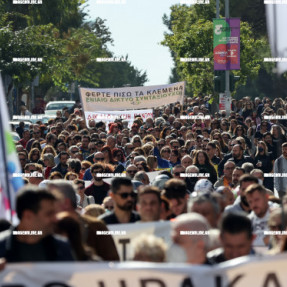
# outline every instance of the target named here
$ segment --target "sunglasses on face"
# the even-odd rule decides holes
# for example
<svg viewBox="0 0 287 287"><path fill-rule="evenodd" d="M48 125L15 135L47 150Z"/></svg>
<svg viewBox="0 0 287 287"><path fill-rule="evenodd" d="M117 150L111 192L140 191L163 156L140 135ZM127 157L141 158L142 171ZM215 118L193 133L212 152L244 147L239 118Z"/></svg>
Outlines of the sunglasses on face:
<svg viewBox="0 0 287 287"><path fill-rule="evenodd" d="M103 161L105 159L103 158L95 158L95 160Z"/></svg>
<svg viewBox="0 0 287 287"><path fill-rule="evenodd" d="M134 143L140 143L140 140L134 140Z"/></svg>
<svg viewBox="0 0 287 287"><path fill-rule="evenodd" d="M103 173L103 170L101 170L95 171L95 170L91 173L95 174L99 173Z"/></svg>
<svg viewBox="0 0 287 287"><path fill-rule="evenodd" d="M163 144L158 144L159 147L163 147L165 145Z"/></svg>
<svg viewBox="0 0 287 287"><path fill-rule="evenodd" d="M72 154L74 154L78 152L78 150L75 150L71 151Z"/></svg>
<svg viewBox="0 0 287 287"><path fill-rule="evenodd" d="M181 176L179 175L183 172L175 172L174 175L177 176Z"/></svg>
<svg viewBox="0 0 287 287"><path fill-rule="evenodd" d="M127 199L130 195L131 198L135 198L136 196L137 195L133 192L129 193L128 192L124 193L120 193L118 195L123 199Z"/></svg>
<svg viewBox="0 0 287 287"><path fill-rule="evenodd" d="M20 161L26 161L26 159L24 158L19 158Z"/></svg>
<svg viewBox="0 0 287 287"><path fill-rule="evenodd" d="M93 151L97 150L95 149L97 148L91 148L88 150Z"/></svg>
<svg viewBox="0 0 287 287"><path fill-rule="evenodd" d="M133 173L133 174L137 173L137 170L130 170L126 172L129 173Z"/></svg>
<svg viewBox="0 0 287 287"><path fill-rule="evenodd" d="M78 190L82 190L86 188L83 186L78 186L77 190L78 188Z"/></svg>

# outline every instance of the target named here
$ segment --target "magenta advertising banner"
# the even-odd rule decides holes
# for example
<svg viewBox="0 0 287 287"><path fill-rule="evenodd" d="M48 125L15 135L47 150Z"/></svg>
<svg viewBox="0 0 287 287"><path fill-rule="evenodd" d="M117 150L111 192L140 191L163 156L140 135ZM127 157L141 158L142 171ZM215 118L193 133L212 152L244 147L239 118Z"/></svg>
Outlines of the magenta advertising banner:
<svg viewBox="0 0 287 287"><path fill-rule="evenodd" d="M214 43L213 47L214 57L214 70L240 70L240 18L228 18L226 19L213 19L214 37Z"/></svg>

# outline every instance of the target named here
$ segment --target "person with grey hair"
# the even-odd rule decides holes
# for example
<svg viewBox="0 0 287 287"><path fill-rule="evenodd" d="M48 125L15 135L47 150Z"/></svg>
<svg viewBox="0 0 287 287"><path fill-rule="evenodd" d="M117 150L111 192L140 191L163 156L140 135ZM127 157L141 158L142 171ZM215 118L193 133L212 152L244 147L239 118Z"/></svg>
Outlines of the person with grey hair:
<svg viewBox="0 0 287 287"><path fill-rule="evenodd" d="M149 185L150 183L149 177L148 176L146 172L144 171L140 171L136 173L134 177L134 181L135 180L139 181L143 183L143 185Z"/></svg>
<svg viewBox="0 0 287 287"><path fill-rule="evenodd" d="M154 121L156 126L158 126L162 123L165 123L165 119L161 117L159 117L154 120L156 121Z"/></svg>
<svg viewBox="0 0 287 287"><path fill-rule="evenodd" d="M76 158L76 155L79 151L79 147L75 145L73 145L69 147L68 152L71 158Z"/></svg>
<svg viewBox="0 0 287 287"><path fill-rule="evenodd" d="M134 252L133 260L135 261L154 262L158 262L158 263L167 261L166 260L166 256L167 246L164 240L151 234L141 234L141 235L135 238L132 242L133 254Z"/></svg>
<svg viewBox="0 0 287 287"><path fill-rule="evenodd" d="M135 175L138 171L137 172L137 167L133 164L131 164L127 166L126 171L127 176L131 178L132 179L133 179Z"/></svg>
<svg viewBox="0 0 287 287"><path fill-rule="evenodd" d="M187 187L187 189L191 192L193 192L194 191L194 187L197 181L198 181L198 177L186 177L185 180ZM191 165L187 167L185 173L188 174L194 174L199 173L199 169L198 167L194 165Z"/></svg>
<svg viewBox="0 0 287 287"><path fill-rule="evenodd" d="M224 164L224 168L223 170L224 174L214 185L215 188L217 188L221 186L230 186L232 182L232 175L235 168L235 163L232 161L228 161Z"/></svg>
<svg viewBox="0 0 287 287"><path fill-rule="evenodd" d="M243 164L242 163L242 168L245 170L245 174L250 174L253 169L254 169L254 165L251 163L247 162Z"/></svg>
<svg viewBox="0 0 287 287"><path fill-rule="evenodd" d="M99 256L105 261L119 261L119 257L116 248L115 244L111 235L98 236L96 231L108 231L108 229L104 223L98 219L89 217L90 216L81 215L76 211L77 207L77 199L76 194L75 185L67 181L63 180L53 180L55 181L50 181L47 185L48 190L55 195L58 200L58 212L64 211L68 212L76 218L80 222L81 228L81 234L84 241L87 245L93 249L95 253Z"/></svg>
<svg viewBox="0 0 287 287"><path fill-rule="evenodd" d="M190 264L194 264L213 265L213 262L207 258L207 253L209 249L210 242L209 231L210 227L206 219L201 215L197 213L188 213L178 216L172 223L172 234L171 234L173 243L168 251L168 261L174 262L176 257L178 259L177 261L185 262ZM178 250L184 251L184 258L178 258L178 255L183 252L178 252Z"/></svg>
<svg viewBox="0 0 287 287"><path fill-rule="evenodd" d="M203 194L201 195L190 199L188 206L189 213L190 212L195 212L204 216L209 223L212 228L218 228L218 222L220 218L221 213L220 212L220 207L217 198L212 194Z"/></svg>
<svg viewBox="0 0 287 287"><path fill-rule="evenodd" d="M43 174L44 172L44 178L47 179L48 179L51 173L52 168L55 166L54 155L51 153L47 153L43 155L43 161L45 166L44 170Z"/></svg>
<svg viewBox="0 0 287 287"><path fill-rule="evenodd" d="M157 175L154 179L152 183L152 186L158 187L161 190L163 190L165 184L170 178L169 176L164 174L159 174L161 175Z"/></svg>
<svg viewBox="0 0 287 287"><path fill-rule="evenodd" d="M193 161L191 156L190 155L186 155L182 157L181 161L181 165L185 168L186 168L192 165Z"/></svg>
<svg viewBox="0 0 287 287"><path fill-rule="evenodd" d="M136 165L137 163L142 161L146 163L146 158L144 156L140 155L139 156L135 156L134 159L134 160L133 164Z"/></svg>
<svg viewBox="0 0 287 287"><path fill-rule="evenodd" d="M111 149L111 150L115 148L116 146L116 138L114 136L110 135L107 137L107 143L106 143Z"/></svg>

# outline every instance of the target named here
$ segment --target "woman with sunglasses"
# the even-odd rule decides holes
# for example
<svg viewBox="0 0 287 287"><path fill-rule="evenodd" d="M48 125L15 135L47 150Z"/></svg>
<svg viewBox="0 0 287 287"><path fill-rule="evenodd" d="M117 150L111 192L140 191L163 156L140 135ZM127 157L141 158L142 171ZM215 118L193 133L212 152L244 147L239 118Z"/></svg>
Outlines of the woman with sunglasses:
<svg viewBox="0 0 287 287"><path fill-rule="evenodd" d="M175 149L173 149L170 154L169 161L170 165L173 167L180 164L181 162L179 151Z"/></svg>
<svg viewBox="0 0 287 287"><path fill-rule="evenodd" d="M250 139L245 135L246 133L246 131L244 127L245 126L239 125L238 124L234 131L234 137L233 135L232 139L236 139L238 137L243 137L249 149L253 148L252 147L252 145Z"/></svg>
<svg viewBox="0 0 287 287"><path fill-rule="evenodd" d="M251 101L247 101L249 102L246 102L242 111L242 116L245 118L251 116L252 116L253 109L253 105Z"/></svg>
<svg viewBox="0 0 287 287"><path fill-rule="evenodd" d="M38 148L32 148L30 152L29 153L28 158L31 164L32 163L38 163L38 162L40 159L40 152Z"/></svg>
<svg viewBox="0 0 287 287"><path fill-rule="evenodd" d="M208 156L206 152L202 150L198 150L197 152L196 150L194 157L193 164L198 167L199 170L203 170L210 175L208 179L214 184L217 180L217 173Z"/></svg>
<svg viewBox="0 0 287 287"><path fill-rule="evenodd" d="M228 132L229 126L228 122L225 120L223 121L221 121L220 128L221 126L221 131L224 132Z"/></svg>
<svg viewBox="0 0 287 287"><path fill-rule="evenodd" d="M140 136L138 135L134 135L132 138L131 142L135 148L140 147L142 146L142 142Z"/></svg>
<svg viewBox="0 0 287 287"><path fill-rule="evenodd" d="M42 149L40 143L38 140L35 140L32 145L31 147L32 149L35 148L37 148L41 153Z"/></svg>
<svg viewBox="0 0 287 287"><path fill-rule="evenodd" d="M80 200L78 204L80 206L83 208L91 204L95 204L95 201L93 196L91 195L89 196L85 195L85 182L83 180L79 179L75 179L73 182L77 187L77 193L80 197Z"/></svg>
<svg viewBox="0 0 287 287"><path fill-rule="evenodd" d="M214 133L211 137L212 140L215 140L219 142L220 148L223 153L228 153L228 147L225 143L220 133Z"/></svg>
<svg viewBox="0 0 287 287"><path fill-rule="evenodd" d="M122 149L118 148L114 148L112 151L112 155L114 159L117 163L118 164L124 164L125 162L125 157L123 152Z"/></svg>
<svg viewBox="0 0 287 287"><path fill-rule="evenodd" d="M273 169L273 165L274 161L271 156L268 152L267 144L263 141L259 141L256 150L256 152L254 160L255 164L254 167L259 169L263 171L263 173L271 173ZM263 183L265 187L271 190L275 189L274 188L273 178L269 177L264 177L264 179Z"/></svg>
<svg viewBox="0 0 287 287"><path fill-rule="evenodd" d="M230 122L230 127L228 132L233 136L234 135L234 131L236 127L238 124L237 120L236 119L232 119Z"/></svg>
<svg viewBox="0 0 287 287"><path fill-rule="evenodd" d="M147 162L141 161L139 162L138 162L135 164L137 168L138 171L141 171L150 172L150 170L146 163Z"/></svg>
<svg viewBox="0 0 287 287"><path fill-rule="evenodd" d="M89 161L85 160L81 162L81 169L79 175L79 179L83 179L85 174L85 171L91 167L92 163Z"/></svg>
<svg viewBox="0 0 287 287"><path fill-rule="evenodd" d="M255 137L258 138L262 139L264 134L270 130L270 125L267 120L263 120L260 125L257 126L257 130L255 134Z"/></svg>
<svg viewBox="0 0 287 287"><path fill-rule="evenodd" d="M277 125L272 125L271 130L271 134L273 139L273 143L275 150L274 158L275 158L279 157L282 153L282 145L285 141L286 143L286 136L284 135L284 131L280 126L276 124Z"/></svg>

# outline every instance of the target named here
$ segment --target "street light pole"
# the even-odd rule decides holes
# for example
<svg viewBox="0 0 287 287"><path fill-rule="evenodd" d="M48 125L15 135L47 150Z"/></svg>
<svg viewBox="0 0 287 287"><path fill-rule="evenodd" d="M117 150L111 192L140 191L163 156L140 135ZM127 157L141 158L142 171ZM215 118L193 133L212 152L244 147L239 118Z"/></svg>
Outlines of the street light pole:
<svg viewBox="0 0 287 287"><path fill-rule="evenodd" d="M229 103L228 99L230 99L230 72L231 71L227 70L225 72L225 96L227 100L227 103ZM225 17L226 19L229 18L229 0L225 0ZM229 107L228 110L225 112L229 113L230 109ZM227 50L226 53L228 50L228 45L230 44L227 44ZM226 56L226 61L227 59L227 54Z"/></svg>
<svg viewBox="0 0 287 287"><path fill-rule="evenodd" d="M219 12L220 5L219 7L220 3L219 4L220 0L216 0L216 18L219 19L219 14L220 10Z"/></svg>

